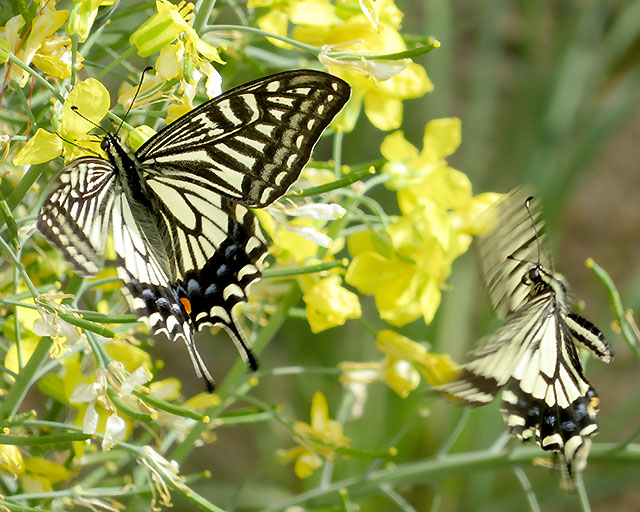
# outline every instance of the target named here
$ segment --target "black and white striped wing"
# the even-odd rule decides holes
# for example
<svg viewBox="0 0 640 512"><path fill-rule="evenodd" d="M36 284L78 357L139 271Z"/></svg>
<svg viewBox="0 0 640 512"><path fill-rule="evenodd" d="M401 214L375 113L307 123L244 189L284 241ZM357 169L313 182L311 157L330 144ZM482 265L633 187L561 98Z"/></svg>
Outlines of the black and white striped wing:
<svg viewBox="0 0 640 512"><path fill-rule="evenodd" d="M438 389L473 405L488 404L501 391L504 421L514 434L524 441L534 438L543 449L561 452L569 470L585 440L597 432L596 416L598 401L596 393L584 375L577 349L579 343L605 362L612 361L613 353L605 337L592 323L568 310L566 284L561 276L550 271L550 258L543 248L539 252L536 237L543 225L539 213L527 199L529 195L524 189L518 189L492 208L496 223L492 231L478 241L478 254L491 301L500 315L506 315L504 323L490 336L479 342L479 347L473 350L459 377ZM533 223L525 207L526 200L530 209Z"/></svg>
<svg viewBox="0 0 640 512"><path fill-rule="evenodd" d="M584 440L598 432L596 419L598 400L597 395L583 373L577 350L572 338L576 333L572 329L573 321L568 324L552 292L538 297L508 317L506 322L493 334L480 343L479 347L471 353L471 360L463 366L463 372L456 380L441 387L441 391L459 398L472 405L483 405L491 402L501 390L502 412L505 423L518 438L524 441L534 438L543 449L561 452L569 468ZM599 339L598 344L606 343L601 333L594 328L591 335Z"/></svg>
<svg viewBox="0 0 640 512"><path fill-rule="evenodd" d="M73 162L64 168L54 182L51 193L46 197L38 215L37 227L53 246L59 249L78 274L85 275L94 275L102 268L104 247L108 236L112 209L115 196L114 187L116 171L112 164L104 159L93 157L83 157Z"/></svg>
<svg viewBox="0 0 640 512"><path fill-rule="evenodd" d="M222 195L248 207L264 207L280 197L298 177L305 164L309 161L313 148L324 130L349 99L350 89L346 82L325 73L308 70L300 70L276 74L235 88L200 106L169 125L144 144L135 154L148 175L147 181L160 197L174 196L184 190L199 188ZM196 194L204 196L206 191L200 190Z"/></svg>
<svg viewBox="0 0 640 512"><path fill-rule="evenodd" d="M530 208L539 236L539 245L529 217L524 205L527 198L531 196L527 187L520 187L511 192L488 210L485 215L490 216L493 226L489 233L475 240L475 248L482 278L488 292L490 301L499 318L504 318L524 304L529 293L529 287L522 282L521 277L538 262L544 269L553 270L553 262L546 243L546 226L537 202L531 202Z"/></svg>

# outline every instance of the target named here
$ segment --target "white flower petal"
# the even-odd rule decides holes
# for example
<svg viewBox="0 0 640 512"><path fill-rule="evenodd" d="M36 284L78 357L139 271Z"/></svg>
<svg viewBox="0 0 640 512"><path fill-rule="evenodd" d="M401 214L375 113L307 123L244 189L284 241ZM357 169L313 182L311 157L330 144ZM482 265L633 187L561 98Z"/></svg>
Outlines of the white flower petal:
<svg viewBox="0 0 640 512"><path fill-rule="evenodd" d="M83 420L83 432L87 434L94 434L97 432L97 428L99 416L95 408L95 402L93 401L89 403L85 413Z"/></svg>
<svg viewBox="0 0 640 512"><path fill-rule="evenodd" d="M128 377L122 385L120 392L121 396L129 396L136 387L143 385L150 380L151 380L152 376L150 372L143 366L140 366Z"/></svg>
<svg viewBox="0 0 640 512"><path fill-rule="evenodd" d="M71 402L82 403L95 401L98 396L100 392L101 386L98 382L96 382L89 384L82 384L77 386L74 390L69 400Z"/></svg>
<svg viewBox="0 0 640 512"><path fill-rule="evenodd" d="M292 209L285 209L283 213L292 216L307 218L318 220L335 220L341 218L346 214L346 210L338 204L333 203L331 204L325 204L320 203L316 204L308 204Z"/></svg>
<svg viewBox="0 0 640 512"><path fill-rule="evenodd" d="M286 223L288 224L283 224L286 229L302 237L323 247L327 247L331 244L331 239L313 227L309 226L296 226Z"/></svg>
<svg viewBox="0 0 640 512"><path fill-rule="evenodd" d="M112 414L107 419L104 436L102 444L102 449L106 451L112 448L118 441L122 441L124 439L126 432L126 425L125 420L114 414Z"/></svg>

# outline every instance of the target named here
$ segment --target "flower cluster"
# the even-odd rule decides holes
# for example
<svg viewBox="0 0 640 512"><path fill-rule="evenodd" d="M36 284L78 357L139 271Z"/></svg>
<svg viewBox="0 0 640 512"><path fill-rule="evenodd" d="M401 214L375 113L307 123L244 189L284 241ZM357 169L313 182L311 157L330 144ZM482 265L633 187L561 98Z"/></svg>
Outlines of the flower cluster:
<svg viewBox="0 0 640 512"><path fill-rule="evenodd" d="M357 2L350 0L336 4L327 0L310 0L293 2L278 0L251 0L248 6L267 10L257 21L259 27L268 32L282 36L288 36L303 43L324 48L320 60L330 71L346 80L353 88L352 98L342 115L339 122L345 131L351 131L362 109L372 124L382 130L395 130L401 125L403 110L403 101L419 97L432 90L433 86L423 67L407 59L395 60L369 60L365 57L388 55L405 51L407 47L399 32L403 15L392 0L379 0L375 2ZM270 39L275 45L287 44L275 39Z"/></svg>
<svg viewBox="0 0 640 512"><path fill-rule="evenodd" d="M387 228L366 230L352 235L347 242L352 258L346 277L347 282L363 293L373 295L382 318L394 326L402 326L421 317L428 325L432 320L440 304L442 290L449 275L453 261L467 250L474 234L481 234L483 227L478 218L480 213L499 197L493 193L472 197L470 181L464 174L448 166L444 158L455 150L460 140L460 122L456 119L440 119L426 125L423 150L419 153L398 131L386 137L380 149L389 162L383 169L389 176L388 184L394 188L399 188L397 196L402 215L395 218Z"/></svg>

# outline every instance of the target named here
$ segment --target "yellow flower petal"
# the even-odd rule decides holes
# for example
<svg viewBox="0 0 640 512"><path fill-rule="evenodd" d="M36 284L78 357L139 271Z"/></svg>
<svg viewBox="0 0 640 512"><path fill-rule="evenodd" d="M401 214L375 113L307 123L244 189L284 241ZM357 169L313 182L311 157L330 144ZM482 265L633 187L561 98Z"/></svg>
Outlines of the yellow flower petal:
<svg viewBox="0 0 640 512"><path fill-rule="evenodd" d="M423 139L423 150L422 157L432 162L442 159L456 151L461 141L461 122L459 118L443 118L430 121L425 127L425 131Z"/></svg>
<svg viewBox="0 0 640 512"><path fill-rule="evenodd" d="M44 40L53 35L65 22L68 16L68 11L64 10L57 11L49 10L34 19L33 25L27 40L22 56L24 64L29 64L32 58Z"/></svg>
<svg viewBox="0 0 640 512"><path fill-rule="evenodd" d="M22 366L23 367L27 364L34 352L40 340L30 337L22 337L20 345L20 351ZM19 365L17 344L13 343L10 347L6 354L3 365L16 374L20 373L21 370ZM10 375L9 379L13 379Z"/></svg>
<svg viewBox="0 0 640 512"><path fill-rule="evenodd" d="M417 366L427 382L432 386L438 386L454 379L460 374L461 370L460 366L447 354L426 353L423 357L421 362Z"/></svg>
<svg viewBox="0 0 640 512"><path fill-rule="evenodd" d="M71 472L64 467L60 465L41 457L30 457L24 461L26 470L33 476L36 475L47 479L52 484L69 479L71 476Z"/></svg>
<svg viewBox="0 0 640 512"><path fill-rule="evenodd" d="M71 42L70 37L52 37L44 41L33 58L33 64L43 72L52 76L63 79L71 77L71 63L72 59L71 50ZM77 69L81 69L83 58L78 52L76 58Z"/></svg>
<svg viewBox="0 0 640 512"><path fill-rule="evenodd" d="M67 34L72 35L77 35L79 42L84 42L88 36L90 32L98 12L99 6L113 5L116 0L74 0L72 8L67 25Z"/></svg>
<svg viewBox="0 0 640 512"><path fill-rule="evenodd" d="M13 445L4 444L0 446L0 470L10 475L15 479L19 475L24 474L24 463L22 457L16 445Z"/></svg>
<svg viewBox="0 0 640 512"><path fill-rule="evenodd" d="M420 296L420 303L424 320L427 325L431 323L440 304L441 298L441 292L437 282L434 280L429 280L424 287Z"/></svg>
<svg viewBox="0 0 640 512"><path fill-rule="evenodd" d="M170 80L176 78L181 78L183 73L184 46L182 42L178 41L177 43L167 46L161 50L154 66L163 80Z"/></svg>
<svg viewBox="0 0 640 512"><path fill-rule="evenodd" d="M104 346L105 350L111 358L121 362L129 373L132 373L141 366L143 366L149 370L152 366L151 356L143 350L123 340L113 340Z"/></svg>
<svg viewBox="0 0 640 512"><path fill-rule="evenodd" d="M336 274L318 281L304 293L303 299L306 304L307 316L312 332L317 333L332 327L342 325L350 318L358 318L362 315L358 296L342 287L340 277Z"/></svg>
<svg viewBox="0 0 640 512"><path fill-rule="evenodd" d="M420 382L420 373L407 361L399 359L397 360L390 358L384 380L391 389L401 397L406 398L410 392L416 389Z"/></svg>
<svg viewBox="0 0 640 512"><path fill-rule="evenodd" d="M90 78L78 83L71 92L65 101L63 108L62 130L66 133L76 138L85 134L95 127L93 123L98 124L107 113L110 103L110 97L108 91L102 83L95 79ZM71 110L71 107L77 107L80 113L90 121L85 120L76 113Z"/></svg>
<svg viewBox="0 0 640 512"><path fill-rule="evenodd" d="M319 432L322 432L326 430L329 419L327 399L324 394L320 392L316 392L313 397L311 408L311 425L313 429Z"/></svg>
<svg viewBox="0 0 640 512"><path fill-rule="evenodd" d="M336 23L340 21L335 14L335 7L326 0L300 0L295 2L292 2L288 10L289 17L292 23L304 25L319 26L328 26Z"/></svg>
<svg viewBox="0 0 640 512"><path fill-rule="evenodd" d="M405 139L402 131L397 131L385 137L380 147L381 154L389 161L397 161L414 159L418 157L419 153L416 147Z"/></svg>
<svg viewBox="0 0 640 512"><path fill-rule="evenodd" d="M283 11L277 10L273 10L265 15L257 19L258 27L263 31L286 37L288 34L288 23L289 23L287 15ZM281 48L288 49L294 48L288 43L286 43L278 39L270 38L266 38L269 42Z"/></svg>
<svg viewBox="0 0 640 512"><path fill-rule="evenodd" d="M400 126L402 121L403 107L402 102L398 99L393 98L381 91L369 91L364 98L364 106L365 112L372 124L381 130L386 131L396 129Z"/></svg>
<svg viewBox="0 0 640 512"><path fill-rule="evenodd" d="M323 465L323 459L318 455L308 451L306 451L298 457L294 466L294 470L297 477L301 479L307 478L312 475L315 470Z"/></svg>
<svg viewBox="0 0 640 512"><path fill-rule="evenodd" d="M53 159L60 155L62 151L62 140L57 136L41 128L39 128L36 132L18 152L13 159L13 164L18 166L25 165L31 165L43 163Z"/></svg>
<svg viewBox="0 0 640 512"><path fill-rule="evenodd" d="M376 339L376 347L386 354L396 359L404 359L413 362L417 360L422 360L426 351L425 347L418 343L389 329L385 329L378 332Z"/></svg>

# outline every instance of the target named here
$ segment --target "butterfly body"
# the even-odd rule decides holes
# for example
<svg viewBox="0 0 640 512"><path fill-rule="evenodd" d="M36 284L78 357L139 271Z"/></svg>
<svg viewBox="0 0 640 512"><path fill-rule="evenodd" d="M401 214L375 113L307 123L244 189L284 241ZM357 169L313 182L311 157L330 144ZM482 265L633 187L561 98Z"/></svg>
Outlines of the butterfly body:
<svg viewBox="0 0 640 512"><path fill-rule="evenodd" d="M570 311L566 280L552 269L551 259L544 246L545 228L539 212L534 210L530 218L525 207L526 192L519 188L495 207L495 228L476 242L479 262L492 304L504 322L494 333L481 340L456 380L442 386L441 390L472 405L482 405L491 402L501 391L503 420L513 434L523 441L535 439L542 448L560 453L570 472L574 461L588 441L597 431L597 394L584 374L578 352L578 345L587 348L597 357L607 363L613 359L613 353L603 334L589 321Z"/></svg>
<svg viewBox="0 0 640 512"><path fill-rule="evenodd" d="M37 226L51 243L59 248L78 274L93 275L101 268L106 239L112 233L119 277L134 312L157 334L185 342L198 376L203 378L210 391L214 383L196 349L193 333L207 325L222 326L230 335L247 364L254 370L258 366L236 318L238 305L247 301L247 288L261 277L262 263L268 248L251 208L264 207L279 198L299 176L321 134L350 97L350 87L340 79L322 72L302 70L279 73L238 87L197 107L157 133L134 152L126 148L115 134L104 136L101 146L108 158L81 157L62 169L40 211Z"/></svg>

